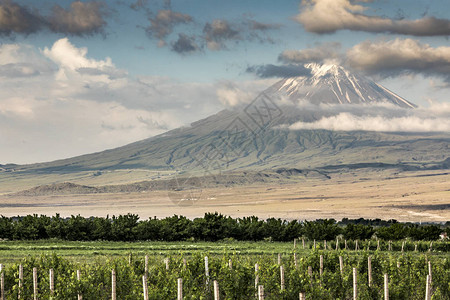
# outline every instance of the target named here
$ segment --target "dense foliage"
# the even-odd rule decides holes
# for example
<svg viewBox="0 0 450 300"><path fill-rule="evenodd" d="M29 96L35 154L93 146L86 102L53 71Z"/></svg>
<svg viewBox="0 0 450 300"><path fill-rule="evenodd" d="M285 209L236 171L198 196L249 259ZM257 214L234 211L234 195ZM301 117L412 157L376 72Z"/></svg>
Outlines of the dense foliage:
<svg viewBox="0 0 450 300"><path fill-rule="evenodd" d="M240 218L232 218L216 213L206 213L203 218L198 218L191 220L183 216L176 215L162 219L151 218L141 221L137 215L131 214L103 218L99 217L84 218L78 215L67 218L61 218L58 214L52 217L41 215L29 215L22 217L0 217L0 239L19 240L32 240L54 238L63 240L82 241L98 240L125 241L159 240L164 241L180 241L190 239L208 241L214 241L230 238L237 240L257 241L267 239L278 241L291 241L295 238L303 236L311 240L334 240L338 235L343 235L345 239L358 240L369 239L374 236L384 240L402 240L406 238L414 240L438 240L441 233L445 231L450 235L450 225L441 226L432 224L422 225L407 223L399 223L393 220L388 221L359 219L355 220L344 219L341 223L331 219L301 222L296 220L289 221L273 218L262 220L255 216Z"/></svg>
<svg viewBox="0 0 450 300"><path fill-rule="evenodd" d="M396 255L390 252L373 252L361 251L356 255L345 251L315 250L306 255L297 254L297 264L295 264L293 251L284 255L279 266L275 255L250 256L225 253L218 256L211 256L207 253L197 253L191 256L175 255L168 257L168 270L162 256L150 256L147 275L147 283L150 299L176 299L177 291L177 278L183 278L183 294L185 299L213 299L213 280L219 281L220 299L253 299L255 295L255 277L258 275L260 285L264 285L265 299L298 299L299 292L305 292L308 299L352 299L353 268L357 268L358 288L358 299L383 299L383 275L388 273L390 300L400 299L411 300L425 298L426 275L428 274L428 260L432 267L432 285L433 299L450 299L450 259L436 256L416 255ZM47 255L39 257L28 257L17 263L8 265L4 269L5 287L7 299L17 299L19 291L22 299L33 299L32 271L34 267L38 269L38 289L39 299L50 299L49 278L49 269L53 269L55 276L55 289L52 299L77 299L77 294L82 294L84 299L111 299L111 272L115 269L116 277L117 299L143 299L143 288L142 277L145 273L144 256L136 256L131 259L119 258L82 264L61 258L55 255ZM372 286L368 286L368 258L370 254L372 263ZM280 271L280 264L284 266L285 282L285 289L281 290ZM20 263L23 267L24 278L20 289L18 273ZM204 256L209 256L209 278L205 273ZM319 267L320 255L323 255L323 275L320 275ZM341 274L339 264L339 256L343 257L344 267ZM81 271L81 279L77 280L76 269ZM259 265L258 274L255 273L255 262ZM312 267L312 274L308 274L308 266ZM232 263L231 269L229 263L230 259Z"/></svg>

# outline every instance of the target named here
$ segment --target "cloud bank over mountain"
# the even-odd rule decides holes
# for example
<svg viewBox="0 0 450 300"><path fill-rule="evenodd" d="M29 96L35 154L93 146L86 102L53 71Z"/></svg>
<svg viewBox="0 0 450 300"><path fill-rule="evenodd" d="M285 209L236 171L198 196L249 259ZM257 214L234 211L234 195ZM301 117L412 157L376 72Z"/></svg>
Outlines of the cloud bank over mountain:
<svg viewBox="0 0 450 300"><path fill-rule="evenodd" d="M327 115L313 122L307 122L299 121L283 127L292 130L306 130L319 129L337 131L367 131L390 132L450 132L450 105L447 103L436 103L427 108L421 108L410 110L400 109L388 106L368 106L354 107L348 106L344 107L334 106L312 108L318 111L326 111Z"/></svg>

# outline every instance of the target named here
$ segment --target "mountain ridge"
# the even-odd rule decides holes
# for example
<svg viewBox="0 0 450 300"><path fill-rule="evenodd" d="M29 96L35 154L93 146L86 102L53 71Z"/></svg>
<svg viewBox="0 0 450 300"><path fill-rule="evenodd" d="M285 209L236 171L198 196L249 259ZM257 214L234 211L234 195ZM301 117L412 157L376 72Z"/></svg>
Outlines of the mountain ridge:
<svg viewBox="0 0 450 300"><path fill-rule="evenodd" d="M267 89L249 104L244 106L222 111L184 127L177 128L156 136L120 147L99 152L51 162L19 166L15 166L15 173L35 174L93 172L131 170L145 170L164 171L175 173L190 173L228 172L238 170L259 170L286 168L315 169L325 166L366 163L396 164L406 162L436 163L447 159L445 154L450 152L450 133L416 133L394 132L309 130L290 130L281 126L299 121L312 122L333 114L333 108L360 110L360 114L365 114L367 108L378 110L378 105L387 103L401 109L413 109L415 105L366 78L352 74L338 66L320 66L311 64L312 76L282 79ZM315 86L307 98L301 86ZM311 101L308 106L301 105L306 99ZM361 99L355 100L362 91L365 93ZM357 84L359 89L350 91ZM332 108L324 110L323 105Z"/></svg>

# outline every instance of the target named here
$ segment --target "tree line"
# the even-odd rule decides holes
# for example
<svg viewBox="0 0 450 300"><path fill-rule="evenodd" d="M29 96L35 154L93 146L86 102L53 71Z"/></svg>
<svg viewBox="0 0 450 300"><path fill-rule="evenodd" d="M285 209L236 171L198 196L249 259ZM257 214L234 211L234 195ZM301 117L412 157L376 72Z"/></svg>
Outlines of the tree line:
<svg viewBox="0 0 450 300"><path fill-rule="evenodd" d="M333 219L320 219L313 221L285 220L278 218L261 219L255 216L236 218L226 216L217 213L207 213L202 217L191 220L183 216L176 215L162 219L152 218L141 220L138 215L130 214L108 217L92 217L86 218L79 215L63 218L58 214L51 217L43 215L30 215L19 217L0 217L0 239L15 240L34 240L51 238L74 241L92 241L97 240L120 241L183 241L187 240L216 241L226 239L249 241L271 240L276 241L291 241L295 238L302 237L312 240L332 240L341 235L346 239L353 240L363 240L375 237L385 240L401 240L407 238L414 240L438 240L441 233L445 232L450 236L450 221L443 225L429 224L401 223L394 220L387 221L358 219L354 220L344 219L339 222Z"/></svg>

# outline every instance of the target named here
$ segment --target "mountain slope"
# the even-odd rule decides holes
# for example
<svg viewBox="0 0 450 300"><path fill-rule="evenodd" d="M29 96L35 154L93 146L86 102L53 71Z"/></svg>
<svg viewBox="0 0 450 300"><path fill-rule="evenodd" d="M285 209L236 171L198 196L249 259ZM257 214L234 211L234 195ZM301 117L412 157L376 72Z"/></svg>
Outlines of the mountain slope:
<svg viewBox="0 0 450 300"><path fill-rule="evenodd" d="M444 161L450 152L450 133L389 133L360 131L292 130L286 129L286 124L292 124L299 121L311 122L334 113L332 109L323 109L318 104L335 104L343 108L353 107L357 108L370 106L371 112L380 108L371 104L387 103L400 108L414 108L413 104L366 78L351 73L339 66L322 66L310 64L312 76L283 79L268 89L247 106L223 111L185 127L176 129L161 135L118 148L101 152L53 162L15 167L16 173L31 174L62 174L82 172L102 172L118 170L164 170L207 173L212 171L255 170L286 168L312 169L330 166L356 164L394 164L407 162L419 166L423 164ZM310 104L305 106L297 105L306 101ZM289 104L284 100L287 95Z"/></svg>

